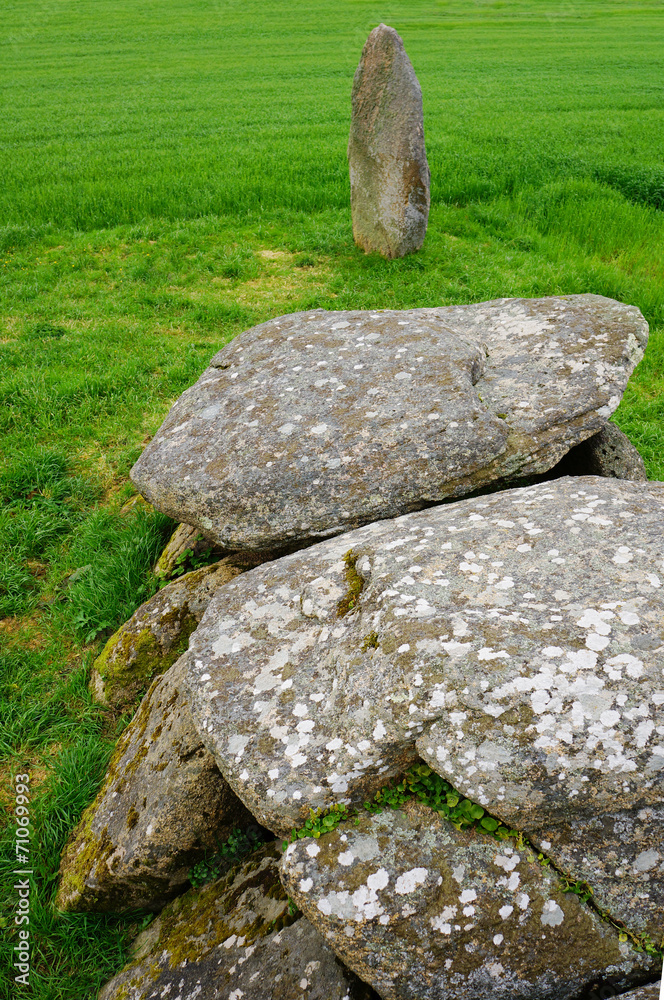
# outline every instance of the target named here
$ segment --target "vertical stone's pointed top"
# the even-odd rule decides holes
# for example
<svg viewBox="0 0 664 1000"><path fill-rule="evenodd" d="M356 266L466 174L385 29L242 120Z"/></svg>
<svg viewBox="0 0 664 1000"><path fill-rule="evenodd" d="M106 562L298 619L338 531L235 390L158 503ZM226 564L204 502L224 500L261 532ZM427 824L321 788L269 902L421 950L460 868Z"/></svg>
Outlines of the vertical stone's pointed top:
<svg viewBox="0 0 664 1000"><path fill-rule="evenodd" d="M352 114L348 153L351 187L351 203L354 239L367 252L376 251L388 258L400 257L421 247L426 231L430 199L429 190L430 177L424 142L421 88L400 37L394 29L382 23L369 34L354 78L352 94Z"/></svg>

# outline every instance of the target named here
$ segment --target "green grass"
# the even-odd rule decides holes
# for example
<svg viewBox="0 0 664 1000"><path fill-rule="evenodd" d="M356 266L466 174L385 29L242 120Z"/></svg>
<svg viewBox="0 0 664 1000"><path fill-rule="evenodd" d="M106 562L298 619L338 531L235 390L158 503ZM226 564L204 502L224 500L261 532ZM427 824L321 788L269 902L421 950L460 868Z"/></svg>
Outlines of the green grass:
<svg viewBox="0 0 664 1000"><path fill-rule="evenodd" d="M295 5L266 0L93 0L13 0L4 7L0 29L2 122L0 136L0 546L0 806L10 818L12 773L30 770L34 787L33 977L19 995L40 1000L87 1000L120 965L137 917L57 916L51 906L61 845L97 786L123 722L94 706L86 689L90 665L102 642L156 587L150 568L171 526L167 519L122 506L132 496L127 472L175 399L201 372L210 356L243 328L281 313L312 308L402 308L517 296L597 292L640 306L651 326L651 341L614 418L643 453L650 479L664 478L664 0L361 0ZM427 147L432 173L432 212L423 251L392 263L362 254L352 245L346 153L351 80L366 35L381 19L401 32L423 88ZM9 962L0 967L0 999L15 994ZM12 929L14 895L7 889L0 920ZM10 826L0 847L5 872L11 861Z"/></svg>

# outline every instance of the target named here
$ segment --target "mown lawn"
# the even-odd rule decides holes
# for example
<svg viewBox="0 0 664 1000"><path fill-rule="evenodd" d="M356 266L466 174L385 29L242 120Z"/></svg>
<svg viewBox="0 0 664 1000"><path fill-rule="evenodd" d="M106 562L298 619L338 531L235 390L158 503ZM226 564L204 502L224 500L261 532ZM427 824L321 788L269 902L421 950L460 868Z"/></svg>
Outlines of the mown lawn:
<svg viewBox="0 0 664 1000"><path fill-rule="evenodd" d="M3 945L0 996L84 1000L121 965L128 939L144 917L56 916L51 907L59 854L68 833L96 789L115 738L125 722L95 708L86 691L90 665L104 640L155 587L148 570L172 526L165 518L122 508L132 494L127 471L179 393L194 381L211 355L241 329L281 313L312 308L393 308L590 291L637 304L651 324L651 341L615 418L643 453L651 479L664 479L664 0L395 0L382 5L366 0L298 4L248 0L15 0L4 6L0 32L2 107L0 142L0 425L3 449L0 479L0 805L9 818L12 774L29 770L34 790L33 970L30 987L14 989L10 932ZM433 207L425 246L417 256L391 262L361 254L352 243L346 158L351 80L366 35L381 19L401 32L423 88ZM12 840L9 826L2 844L3 924L13 927Z"/></svg>

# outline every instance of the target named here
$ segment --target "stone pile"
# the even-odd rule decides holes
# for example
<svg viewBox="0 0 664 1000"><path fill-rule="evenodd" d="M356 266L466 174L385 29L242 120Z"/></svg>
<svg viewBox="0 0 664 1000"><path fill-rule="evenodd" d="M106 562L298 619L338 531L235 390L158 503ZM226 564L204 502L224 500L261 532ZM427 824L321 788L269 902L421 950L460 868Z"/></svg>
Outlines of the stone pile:
<svg viewBox="0 0 664 1000"><path fill-rule="evenodd" d="M169 584L110 641L95 684L104 693L139 672L137 646L153 643L150 673L161 670L118 746L106 782L64 851L58 906L71 910L165 909L138 941L130 964L101 991L103 1000L188 997L478 1000L489 994L508 1000L568 1000L610 987L614 995L657 978L664 923L664 484L647 483L638 453L608 421L645 346L648 328L637 310L595 295L401 312L312 312L274 320L237 337L174 406L131 474L146 499L217 545L223 561ZM238 827L257 821L279 838L340 805L346 818L323 836L300 836L284 851L273 841L207 887L186 891L188 870ZM363 804L416 765L491 819L488 826L457 829L422 800L367 812ZM513 834L498 841L485 831L502 822Z"/></svg>

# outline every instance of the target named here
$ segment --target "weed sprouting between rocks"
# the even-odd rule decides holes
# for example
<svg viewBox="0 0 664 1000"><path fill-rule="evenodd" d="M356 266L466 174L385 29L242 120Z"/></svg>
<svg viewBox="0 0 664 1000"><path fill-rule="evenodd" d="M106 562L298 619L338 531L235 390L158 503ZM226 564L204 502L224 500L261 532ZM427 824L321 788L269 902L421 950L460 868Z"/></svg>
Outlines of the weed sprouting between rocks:
<svg viewBox="0 0 664 1000"><path fill-rule="evenodd" d="M199 887L217 879L236 863L255 851L271 838L270 833L256 824L243 829L235 828L226 841L220 844L218 850L214 855L205 858L193 867L189 874L189 880L194 887Z"/></svg>

